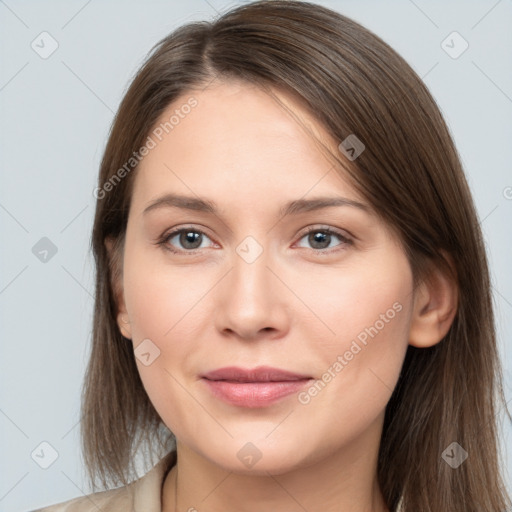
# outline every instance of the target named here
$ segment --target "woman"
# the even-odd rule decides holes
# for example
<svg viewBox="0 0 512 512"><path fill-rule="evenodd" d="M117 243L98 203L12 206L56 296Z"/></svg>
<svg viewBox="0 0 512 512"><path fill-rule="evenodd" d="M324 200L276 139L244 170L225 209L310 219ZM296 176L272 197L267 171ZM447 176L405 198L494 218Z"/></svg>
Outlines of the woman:
<svg viewBox="0 0 512 512"><path fill-rule="evenodd" d="M311 3L275 0L256 2L234 9L213 22L185 24L158 44L134 79L117 113L101 165L92 243L97 267L93 342L82 402L83 450L93 489L97 480L111 489L43 509L48 512L97 510L192 511L240 510L390 512L503 510L511 504L500 475L495 416L504 399L494 329L488 267L478 219L453 141L436 105L422 81L396 52L368 30L338 13ZM158 453L161 460L149 473L132 483L138 451Z"/></svg>

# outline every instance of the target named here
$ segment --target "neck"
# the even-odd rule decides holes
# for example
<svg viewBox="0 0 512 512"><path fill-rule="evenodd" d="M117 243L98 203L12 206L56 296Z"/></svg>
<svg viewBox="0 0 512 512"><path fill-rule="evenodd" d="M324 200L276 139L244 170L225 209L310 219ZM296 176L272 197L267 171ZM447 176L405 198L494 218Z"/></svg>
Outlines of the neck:
<svg viewBox="0 0 512 512"><path fill-rule="evenodd" d="M187 446L177 442L177 463L167 475L163 485L162 502L162 512L230 512L235 510L241 512L259 512L263 510L277 510L285 512L337 512L341 511L360 512L389 512L377 482L377 458L382 426L382 418L377 422L358 439L351 441L348 445L324 455L313 461L279 474L274 474L270 471L262 475L233 472L220 467Z"/></svg>

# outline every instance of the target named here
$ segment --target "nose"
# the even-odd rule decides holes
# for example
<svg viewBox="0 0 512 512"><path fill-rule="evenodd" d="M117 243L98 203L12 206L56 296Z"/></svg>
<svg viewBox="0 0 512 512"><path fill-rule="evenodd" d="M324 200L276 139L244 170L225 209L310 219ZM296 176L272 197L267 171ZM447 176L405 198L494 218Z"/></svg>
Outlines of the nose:
<svg viewBox="0 0 512 512"><path fill-rule="evenodd" d="M216 328L225 335L242 340L275 339L285 336L289 328L290 321L289 314L290 309L286 301L290 299L291 293L279 278L270 257L264 250L254 261L234 254L232 267L221 283L216 295L215 316Z"/></svg>

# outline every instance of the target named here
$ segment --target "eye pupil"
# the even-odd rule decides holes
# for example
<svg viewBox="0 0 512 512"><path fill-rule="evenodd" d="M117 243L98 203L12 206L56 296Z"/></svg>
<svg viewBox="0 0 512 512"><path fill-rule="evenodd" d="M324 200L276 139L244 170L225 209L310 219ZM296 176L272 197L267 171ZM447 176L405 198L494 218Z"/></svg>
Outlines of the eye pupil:
<svg viewBox="0 0 512 512"><path fill-rule="evenodd" d="M193 231L182 231L180 238L180 243L185 247L189 248L194 249L200 246L200 242L197 247L190 247L186 244L197 242L198 238L200 241L201 234Z"/></svg>
<svg viewBox="0 0 512 512"><path fill-rule="evenodd" d="M317 231L311 234L310 235L310 243L312 243L313 247L316 248L324 248L329 246L330 238L330 234ZM327 238L327 243L325 247L315 247L314 244L319 243L324 245Z"/></svg>

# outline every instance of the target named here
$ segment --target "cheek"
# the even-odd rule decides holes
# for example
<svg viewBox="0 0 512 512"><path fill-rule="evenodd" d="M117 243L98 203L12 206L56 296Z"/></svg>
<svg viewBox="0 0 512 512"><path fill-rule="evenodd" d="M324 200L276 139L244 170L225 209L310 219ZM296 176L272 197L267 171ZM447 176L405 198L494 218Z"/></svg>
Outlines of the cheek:
<svg viewBox="0 0 512 512"><path fill-rule="evenodd" d="M367 425L384 409L396 385L408 345L408 336L412 310L411 294L412 288L412 275L402 269L409 269L408 263L397 254L348 272L342 272L323 287L324 293L313 295L316 311L333 332L316 337L317 344L314 350L322 364L317 374L315 383L299 397L299 402L307 407L314 407L319 418L333 425L350 421L354 431Z"/></svg>
<svg viewBox="0 0 512 512"><path fill-rule="evenodd" d="M289 282L294 282L294 292L300 297L304 298L309 310L316 318L307 321L302 320L301 328L310 329L310 339L315 339L319 352L324 351L329 358L350 349L355 340L362 347L368 348L373 340L372 348L375 353L384 351L392 345L406 341L410 317L410 308L412 293L412 275L407 262L402 254L383 250L378 257L354 258L353 263L343 268L322 270L313 276L306 273L300 278L288 276ZM305 312L309 315L305 308L301 308L301 318Z"/></svg>
<svg viewBox="0 0 512 512"><path fill-rule="evenodd" d="M392 389L398 376L407 346L412 303L412 274L404 254L390 245L383 250L355 258L345 267L300 280L296 280L297 295L308 298L307 303L318 319L310 323L311 329L307 338L316 340L313 348L325 367L321 372L330 370L337 361L344 367L335 374L345 375L336 382L356 387L362 378L368 386L368 378L378 384L380 378Z"/></svg>
<svg viewBox="0 0 512 512"><path fill-rule="evenodd" d="M201 297L209 287L204 278L194 281L193 274L190 270L153 265L151 258L140 251L142 257L138 257L137 253L134 249L132 256L125 260L124 285L124 294L126 305L132 328L133 340L135 344L146 338L152 339L161 343L172 339L185 324L190 323L190 318L197 314L197 310L201 309L199 304Z"/></svg>
<svg viewBox="0 0 512 512"><path fill-rule="evenodd" d="M124 290L126 305L131 324L133 349L137 355L137 348L145 340L151 340L150 349L159 355L147 366L136 357L136 363L143 385L150 400L166 426L174 432L179 432L183 440L194 433L195 423L188 420L194 404L187 389L187 383L183 373L194 352L198 348L190 341L198 337L194 330L194 318L205 313L199 300L209 287L199 289L190 283L187 272L173 271L142 264L139 258L132 263L129 259L125 262Z"/></svg>
<svg viewBox="0 0 512 512"><path fill-rule="evenodd" d="M208 303L207 292L214 287L216 276L205 273L199 273L191 268L174 266L156 265L146 251L140 249L134 244L133 248L127 252L124 264L124 294L127 311L130 319L133 346L137 354L137 347L145 340L150 340L158 356L150 366L146 366L136 359L137 366L142 380L148 394L155 406L159 409L158 404L171 395L175 396L180 393L179 381L183 381L181 375L194 371L190 367L194 354L198 349L198 343L193 343L201 339L201 333L207 319L211 319L211 311L205 309Z"/></svg>
<svg viewBox="0 0 512 512"><path fill-rule="evenodd" d="M408 313L410 300L409 287L402 277L396 274L387 273L380 275L371 275L366 279L353 276L344 280L343 287L344 292L338 295L337 308L331 307L329 320L334 327L335 337L331 346L340 349L350 350L355 346L353 351L357 352L357 345L369 352L378 356L388 350L392 350L395 345L402 345L408 328L409 317Z"/></svg>

